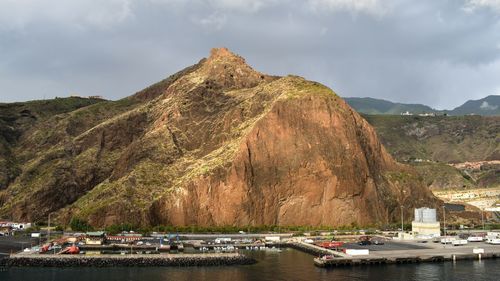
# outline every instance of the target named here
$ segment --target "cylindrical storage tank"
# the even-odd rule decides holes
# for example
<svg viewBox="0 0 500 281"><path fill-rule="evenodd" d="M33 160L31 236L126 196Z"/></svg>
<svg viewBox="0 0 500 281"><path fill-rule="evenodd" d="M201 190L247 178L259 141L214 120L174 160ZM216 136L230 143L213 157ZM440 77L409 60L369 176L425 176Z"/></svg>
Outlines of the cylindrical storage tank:
<svg viewBox="0 0 500 281"><path fill-rule="evenodd" d="M414 211L415 216L415 220L413 221L420 222L421 222L422 217L422 213L420 208L416 208Z"/></svg>
<svg viewBox="0 0 500 281"><path fill-rule="evenodd" d="M422 210L422 221L424 222L433 223L431 222L436 222L436 209L434 209L426 208Z"/></svg>

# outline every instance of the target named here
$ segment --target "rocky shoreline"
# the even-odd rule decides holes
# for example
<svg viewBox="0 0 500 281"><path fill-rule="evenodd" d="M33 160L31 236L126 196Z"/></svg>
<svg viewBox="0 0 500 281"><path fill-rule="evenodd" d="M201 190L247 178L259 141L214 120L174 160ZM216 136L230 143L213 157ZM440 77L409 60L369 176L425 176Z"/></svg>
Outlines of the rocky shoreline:
<svg viewBox="0 0 500 281"><path fill-rule="evenodd" d="M242 265L255 264L256 260L242 254L234 253L222 253L218 254L180 254L176 255L164 254L136 255L102 255L94 256L76 255L72 256L52 255L13 255L7 258L0 259L0 266L9 267L83 267L112 267L116 266L135 267L170 266L176 267L193 266L217 266Z"/></svg>

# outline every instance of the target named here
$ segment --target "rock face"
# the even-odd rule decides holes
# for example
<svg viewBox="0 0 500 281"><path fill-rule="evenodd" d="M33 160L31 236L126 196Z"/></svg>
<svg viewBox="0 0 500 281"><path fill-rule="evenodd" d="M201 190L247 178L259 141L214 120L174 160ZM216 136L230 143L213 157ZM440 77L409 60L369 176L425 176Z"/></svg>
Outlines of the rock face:
<svg viewBox="0 0 500 281"><path fill-rule="evenodd" d="M23 137L20 145L14 150L20 153L28 147L34 152L27 157L20 176L0 194L1 212L17 219L35 220L45 218L51 211L63 223L76 216L86 219L93 225L100 226L127 222L139 225L314 225L387 224L399 217L400 206L435 206L439 201L424 187L412 169L395 162L380 143L372 127L332 91L323 85L294 76L274 77L257 72L245 63L244 59L223 48L212 50L210 57L124 100L97 105L116 109L113 117L105 110L95 113L97 104L53 119L57 131L47 137L54 140L49 147L29 140L47 124L39 124ZM92 115L91 121L80 118ZM71 124L79 124L76 130Z"/></svg>

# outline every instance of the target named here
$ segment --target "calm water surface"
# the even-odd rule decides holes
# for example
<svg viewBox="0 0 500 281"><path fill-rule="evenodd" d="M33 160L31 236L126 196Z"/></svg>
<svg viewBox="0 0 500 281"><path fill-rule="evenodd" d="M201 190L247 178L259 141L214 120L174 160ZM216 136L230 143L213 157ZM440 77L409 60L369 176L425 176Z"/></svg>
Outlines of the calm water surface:
<svg viewBox="0 0 500 281"><path fill-rule="evenodd" d="M164 268L153 267L149 268L20 268L0 269L0 281L23 280L35 280L39 281L50 280L88 281L107 280L125 281L130 280L210 280L233 281L260 280L394 280L457 280L476 281L480 280L495 281L500 280L500 260L467 261L421 264L364 266L327 269L316 268L312 262L312 256L288 248L281 253L260 251L248 253L259 261L257 264L248 266L208 267Z"/></svg>

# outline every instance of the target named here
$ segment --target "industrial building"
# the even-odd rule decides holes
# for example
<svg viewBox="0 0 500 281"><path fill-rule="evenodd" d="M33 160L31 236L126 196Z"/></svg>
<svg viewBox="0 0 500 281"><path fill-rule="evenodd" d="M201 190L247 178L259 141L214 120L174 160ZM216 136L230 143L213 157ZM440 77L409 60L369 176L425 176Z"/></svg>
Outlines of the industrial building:
<svg viewBox="0 0 500 281"><path fill-rule="evenodd" d="M412 222L412 231L414 236L419 237L426 237L430 238L435 237L440 237L440 223L437 219L436 213L436 209L427 208L426 206L422 208L415 208L415 218Z"/></svg>

